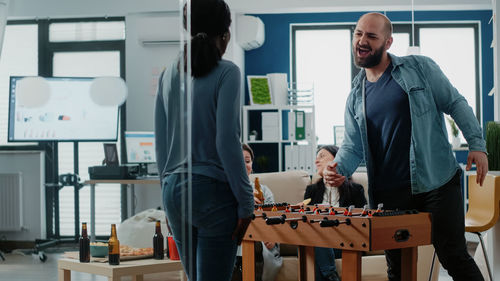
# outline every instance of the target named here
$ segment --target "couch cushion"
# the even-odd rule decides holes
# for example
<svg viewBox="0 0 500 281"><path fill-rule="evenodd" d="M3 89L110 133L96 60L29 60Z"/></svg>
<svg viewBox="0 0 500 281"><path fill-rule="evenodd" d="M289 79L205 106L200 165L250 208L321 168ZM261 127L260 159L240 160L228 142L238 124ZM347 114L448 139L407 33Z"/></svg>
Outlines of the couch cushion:
<svg viewBox="0 0 500 281"><path fill-rule="evenodd" d="M305 190L307 185L311 184L311 179L307 172L303 171L287 171L285 172L266 173L256 174L251 174L249 179L253 182L255 177L259 177L260 183L266 185L270 188L273 193L274 197L276 203L281 203L286 202L291 204L295 204L302 201Z"/></svg>
<svg viewBox="0 0 500 281"><path fill-rule="evenodd" d="M365 197L369 202L368 197L368 177L366 172L356 172L352 174L352 181L363 186L365 195Z"/></svg>

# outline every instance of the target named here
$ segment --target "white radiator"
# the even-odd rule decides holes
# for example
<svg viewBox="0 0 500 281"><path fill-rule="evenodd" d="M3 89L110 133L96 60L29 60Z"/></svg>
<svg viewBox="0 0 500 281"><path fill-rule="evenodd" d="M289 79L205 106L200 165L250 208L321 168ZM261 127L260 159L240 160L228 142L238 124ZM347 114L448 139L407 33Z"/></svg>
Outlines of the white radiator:
<svg viewBox="0 0 500 281"><path fill-rule="evenodd" d="M23 224L23 206L22 202L23 198L21 173L0 173L0 231L21 231Z"/></svg>

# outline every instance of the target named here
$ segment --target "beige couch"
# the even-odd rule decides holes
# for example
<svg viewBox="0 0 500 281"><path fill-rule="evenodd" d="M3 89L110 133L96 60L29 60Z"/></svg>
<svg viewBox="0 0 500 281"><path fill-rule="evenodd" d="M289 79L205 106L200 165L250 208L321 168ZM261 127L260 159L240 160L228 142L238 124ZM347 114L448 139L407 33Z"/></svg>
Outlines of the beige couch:
<svg viewBox="0 0 500 281"><path fill-rule="evenodd" d="M303 171L291 171L285 172L254 174L250 175L252 182L255 177L259 177L260 182L268 186L272 190L276 203L286 202L294 204L302 201L306 186L310 184L311 180L308 174ZM370 252L362 258L362 280L366 281L387 280L385 257L382 252L372 253ZM290 247L282 246L283 251L283 265L277 277L276 281L293 281L298 280L297 272L298 264L296 255L293 255L294 251L290 251ZM418 281L428 280L429 273L432 260L433 250L433 246L419 246L418 272L417 273ZM367 196L367 177L366 173L355 173L352 180L362 185L365 189L365 196ZM439 263L437 261L434 267L433 280L438 280ZM336 263L340 276L341 274L341 260L337 258Z"/></svg>

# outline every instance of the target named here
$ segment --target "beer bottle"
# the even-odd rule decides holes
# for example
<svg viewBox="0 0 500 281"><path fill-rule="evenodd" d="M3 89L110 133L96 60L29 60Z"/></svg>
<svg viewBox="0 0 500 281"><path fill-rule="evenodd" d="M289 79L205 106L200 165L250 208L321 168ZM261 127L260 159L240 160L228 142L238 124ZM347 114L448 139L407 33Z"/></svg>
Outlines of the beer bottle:
<svg viewBox="0 0 500 281"><path fill-rule="evenodd" d="M256 177L254 182L255 190L257 191L257 195L256 196L261 202L261 204L264 204L264 197L258 177Z"/></svg>
<svg viewBox="0 0 500 281"><path fill-rule="evenodd" d="M153 254L153 258L156 259L164 259L164 238L161 232L161 225L160 221L156 221L156 228L155 233L153 237L153 250L154 250Z"/></svg>
<svg viewBox="0 0 500 281"><path fill-rule="evenodd" d="M82 231L81 235L79 239L79 258L80 262L85 263L91 262L90 261L90 240L87 233L87 223L83 221L82 226Z"/></svg>
<svg viewBox="0 0 500 281"><path fill-rule="evenodd" d="M116 229L116 225L112 223L111 228L111 235L108 241L108 260L110 265L119 265L120 261L120 248L119 241L117 237Z"/></svg>

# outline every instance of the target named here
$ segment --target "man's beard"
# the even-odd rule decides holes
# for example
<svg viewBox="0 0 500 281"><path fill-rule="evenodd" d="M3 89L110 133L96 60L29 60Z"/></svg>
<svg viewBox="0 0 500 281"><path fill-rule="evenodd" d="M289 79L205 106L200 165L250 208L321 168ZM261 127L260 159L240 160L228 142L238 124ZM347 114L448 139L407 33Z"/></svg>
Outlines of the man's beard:
<svg viewBox="0 0 500 281"><path fill-rule="evenodd" d="M361 68L370 68L378 65L380 62L382 58L385 45L383 45L378 49L376 49L373 55L370 55L364 58L359 58L357 55L357 46L353 47L353 51L354 61L355 65Z"/></svg>

